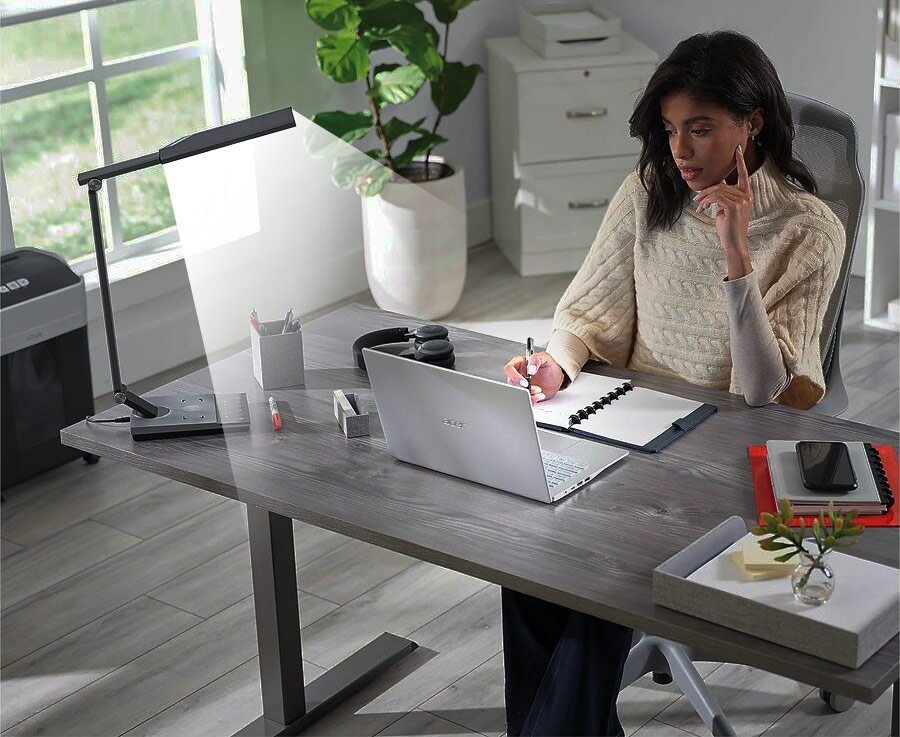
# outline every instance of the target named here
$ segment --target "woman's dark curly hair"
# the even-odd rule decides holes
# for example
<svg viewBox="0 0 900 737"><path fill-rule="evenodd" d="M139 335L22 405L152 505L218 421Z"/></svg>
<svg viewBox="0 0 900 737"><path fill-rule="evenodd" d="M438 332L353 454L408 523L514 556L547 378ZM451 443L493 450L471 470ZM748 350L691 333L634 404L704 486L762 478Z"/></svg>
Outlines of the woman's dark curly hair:
<svg viewBox="0 0 900 737"><path fill-rule="evenodd" d="M793 125L791 112L776 70L767 56L753 40L737 32L721 30L715 32L696 34L680 42L653 73L629 120L631 136L642 140L638 169L641 181L648 193L647 228L670 227L679 219L687 195L690 189L681 176L673 159L662 119L660 101L672 92L685 94L700 102L715 105L729 112L735 124L741 124L757 107L763 110L764 126L755 140L766 157L770 157L779 170L815 196L818 191L814 177L804 164L792 156Z"/></svg>

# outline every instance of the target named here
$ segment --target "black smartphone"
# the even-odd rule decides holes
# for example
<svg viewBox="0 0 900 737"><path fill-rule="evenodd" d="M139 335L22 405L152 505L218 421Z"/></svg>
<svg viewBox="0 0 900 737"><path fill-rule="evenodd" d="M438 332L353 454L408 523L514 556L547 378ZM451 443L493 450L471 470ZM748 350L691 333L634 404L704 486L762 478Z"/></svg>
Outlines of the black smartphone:
<svg viewBox="0 0 900 737"><path fill-rule="evenodd" d="M857 479L852 466L847 445L842 442L819 442L801 441L796 444L796 451L799 462L802 481L806 488L817 492L830 493L851 491L857 488Z"/></svg>

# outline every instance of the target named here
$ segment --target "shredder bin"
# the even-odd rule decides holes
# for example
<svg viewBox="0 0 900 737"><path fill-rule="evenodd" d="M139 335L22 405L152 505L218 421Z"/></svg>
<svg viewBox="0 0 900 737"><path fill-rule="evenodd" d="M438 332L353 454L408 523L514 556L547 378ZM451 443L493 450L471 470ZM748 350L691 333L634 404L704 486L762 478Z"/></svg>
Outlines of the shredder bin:
<svg viewBox="0 0 900 737"><path fill-rule="evenodd" d="M2 418L0 485L2 489L81 456L92 463L97 457L62 445L58 431L94 412L87 333L87 319L84 280L59 256L32 248L22 247L0 257L0 411Z"/></svg>

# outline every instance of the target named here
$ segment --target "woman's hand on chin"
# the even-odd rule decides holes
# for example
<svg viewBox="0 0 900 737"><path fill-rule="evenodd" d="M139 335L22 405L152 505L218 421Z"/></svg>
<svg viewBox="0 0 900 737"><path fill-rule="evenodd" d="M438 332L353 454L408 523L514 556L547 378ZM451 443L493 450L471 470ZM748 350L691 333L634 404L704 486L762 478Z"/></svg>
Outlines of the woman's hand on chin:
<svg viewBox="0 0 900 737"><path fill-rule="evenodd" d="M743 155L742 147L738 145L735 150L738 178L737 185L729 185L724 181L701 190L693 197L699 212L713 203L718 205L715 223L715 227L726 256L729 281L749 274L752 268L749 256L748 241L749 221L753 198L750 189L750 178Z"/></svg>

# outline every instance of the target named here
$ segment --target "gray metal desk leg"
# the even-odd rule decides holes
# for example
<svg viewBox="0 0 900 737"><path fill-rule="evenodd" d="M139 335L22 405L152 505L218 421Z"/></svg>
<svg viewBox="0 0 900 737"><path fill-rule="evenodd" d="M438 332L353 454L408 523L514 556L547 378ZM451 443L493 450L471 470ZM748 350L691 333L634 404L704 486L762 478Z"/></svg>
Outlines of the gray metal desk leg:
<svg viewBox="0 0 900 737"><path fill-rule="evenodd" d="M291 519L247 504L249 536L263 705L263 715L235 734L244 736L265 737L297 734L346 698L376 677L379 673L416 648L416 643L389 633L384 633L304 687L297 584Z"/></svg>
<svg viewBox="0 0 900 737"><path fill-rule="evenodd" d="M894 682L892 689L892 708L891 729L890 733L892 737L900 737L900 679Z"/></svg>

